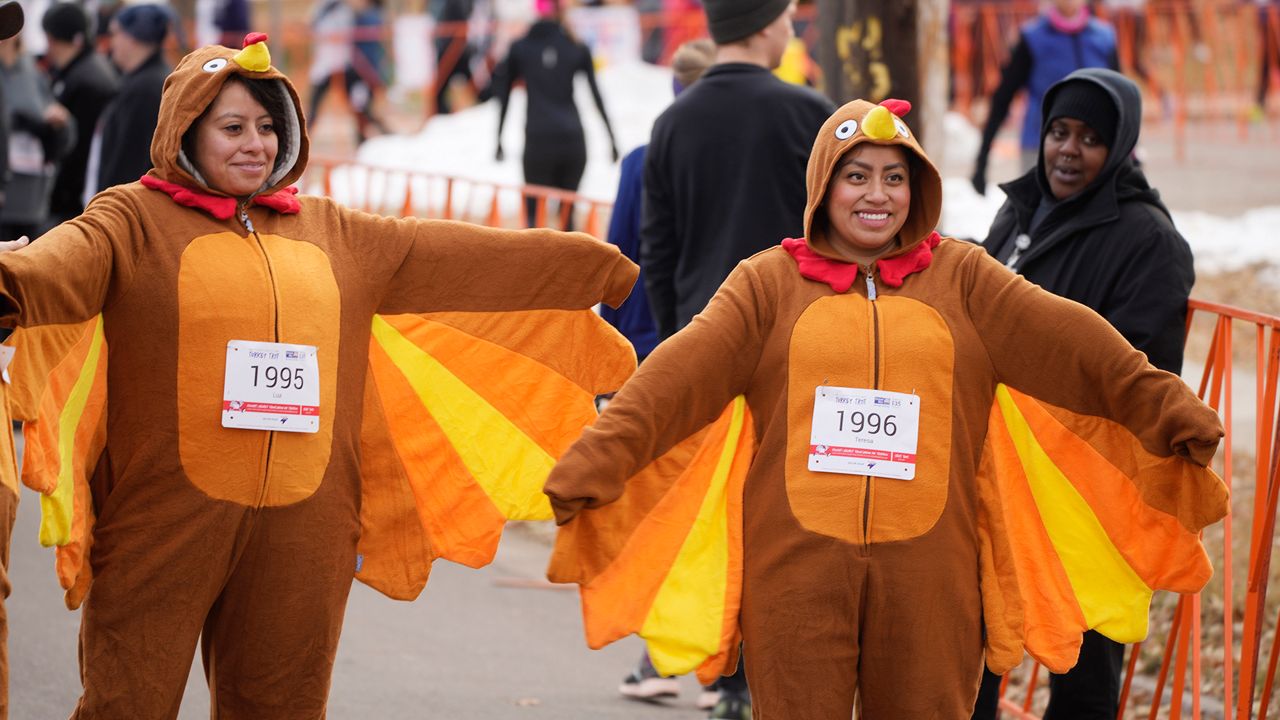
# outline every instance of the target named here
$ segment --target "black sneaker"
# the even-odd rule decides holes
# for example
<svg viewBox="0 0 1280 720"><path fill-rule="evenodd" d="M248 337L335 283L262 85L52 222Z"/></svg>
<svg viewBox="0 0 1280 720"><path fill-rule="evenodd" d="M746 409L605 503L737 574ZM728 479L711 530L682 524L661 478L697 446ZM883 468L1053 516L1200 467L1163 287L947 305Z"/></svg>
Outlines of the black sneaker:
<svg viewBox="0 0 1280 720"><path fill-rule="evenodd" d="M621 695L630 699L652 702L679 697L679 682L677 678L660 676L645 657L638 667L624 679L618 690Z"/></svg>
<svg viewBox="0 0 1280 720"><path fill-rule="evenodd" d="M722 692L719 700L708 716L709 720L751 720L751 702L749 696L740 695L736 693Z"/></svg>

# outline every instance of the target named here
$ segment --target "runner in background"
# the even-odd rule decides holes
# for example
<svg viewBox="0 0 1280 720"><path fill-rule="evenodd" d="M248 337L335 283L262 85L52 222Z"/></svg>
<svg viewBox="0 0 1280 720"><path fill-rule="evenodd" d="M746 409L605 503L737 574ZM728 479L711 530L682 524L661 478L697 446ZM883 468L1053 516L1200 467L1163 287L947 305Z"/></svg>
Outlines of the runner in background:
<svg viewBox="0 0 1280 720"><path fill-rule="evenodd" d="M593 98L608 133L614 163L620 158L617 143L596 80L592 52L573 36L564 24L561 0L539 0L539 18L523 37L514 42L495 76L495 94L500 104L495 158L500 162L504 160L502 134L512 89L518 81L525 84L527 103L523 157L524 180L528 184L577 191L586 166L586 141L580 115L574 100L574 79L580 73L585 75ZM526 222L531 227L536 224L537 198L526 198ZM573 228L572 208L559 208L565 216L565 230Z"/></svg>
<svg viewBox="0 0 1280 720"><path fill-rule="evenodd" d="M1118 68L1115 30L1111 25L1090 16L1084 0L1052 0L1041 15L1022 26L1008 63L1002 68L1000 83L992 96L971 181L976 193L985 194L988 158L992 145L1017 93L1026 90L1027 102L1020 138L1021 153L1020 168L1024 171L1035 165L1038 148L1040 108L1041 98L1050 85L1077 69L1088 67Z"/></svg>

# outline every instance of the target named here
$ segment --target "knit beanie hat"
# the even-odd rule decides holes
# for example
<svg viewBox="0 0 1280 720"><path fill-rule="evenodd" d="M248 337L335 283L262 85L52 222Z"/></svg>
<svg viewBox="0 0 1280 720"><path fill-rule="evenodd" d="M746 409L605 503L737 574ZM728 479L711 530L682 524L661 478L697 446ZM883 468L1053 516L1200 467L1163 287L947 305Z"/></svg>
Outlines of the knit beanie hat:
<svg viewBox="0 0 1280 720"><path fill-rule="evenodd" d="M21 5L17 2L10 1L0 3L0 39L7 39L15 35L22 30L24 22L24 14Z"/></svg>
<svg viewBox="0 0 1280 720"><path fill-rule="evenodd" d="M1062 84L1055 92L1051 105L1044 114L1045 120L1041 134L1042 139L1046 135L1053 120L1064 117L1082 121L1098 134L1109 150L1115 141L1119 113L1116 104L1104 88L1096 83L1088 81L1071 81Z"/></svg>
<svg viewBox="0 0 1280 720"><path fill-rule="evenodd" d="M62 2L52 5L44 14L42 20L42 27L46 35L51 38L63 42L72 42L77 35L89 36L90 18L83 8L79 4L72 2Z"/></svg>
<svg viewBox="0 0 1280 720"><path fill-rule="evenodd" d="M168 10L160 5L152 4L127 5L112 18L121 30L139 42L152 45L161 45L168 34L170 18Z"/></svg>
<svg viewBox="0 0 1280 720"><path fill-rule="evenodd" d="M711 36L716 44L728 44L745 38L766 27L776 19L787 9L792 0L705 0L704 7Z"/></svg>

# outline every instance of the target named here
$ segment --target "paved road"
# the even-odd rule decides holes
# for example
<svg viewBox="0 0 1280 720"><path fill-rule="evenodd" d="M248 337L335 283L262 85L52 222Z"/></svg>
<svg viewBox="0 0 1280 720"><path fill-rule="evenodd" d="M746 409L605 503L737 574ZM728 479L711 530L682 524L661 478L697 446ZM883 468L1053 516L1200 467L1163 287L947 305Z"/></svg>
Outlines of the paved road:
<svg viewBox="0 0 1280 720"><path fill-rule="evenodd" d="M497 561L480 571L438 562L424 596L414 603L394 602L358 583L353 587L333 682L329 717L335 720L351 718L469 720L524 718L647 720L691 720L703 716L692 707L698 686L685 677L685 694L677 701L663 707L623 700L615 695L616 686L638 655L640 645L632 638L595 653L584 646L577 593L539 585L549 548L544 533L517 526L506 534ZM10 599L11 715L15 720L67 718L79 694L75 644L80 614L65 611L53 572L51 553L36 544L39 504L36 494L24 491L12 547L11 572L14 590ZM208 717L208 701L198 660L189 681L180 718L194 720Z"/></svg>

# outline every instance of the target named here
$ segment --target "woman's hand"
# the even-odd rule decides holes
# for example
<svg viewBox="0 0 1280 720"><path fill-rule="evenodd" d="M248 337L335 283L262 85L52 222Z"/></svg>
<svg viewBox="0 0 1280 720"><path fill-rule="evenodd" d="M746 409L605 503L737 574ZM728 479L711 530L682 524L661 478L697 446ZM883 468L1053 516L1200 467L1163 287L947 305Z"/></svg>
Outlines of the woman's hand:
<svg viewBox="0 0 1280 720"><path fill-rule="evenodd" d="M9 241L0 241L0 252L5 252L18 250L27 246L30 242L29 238L25 235L15 240Z"/></svg>

